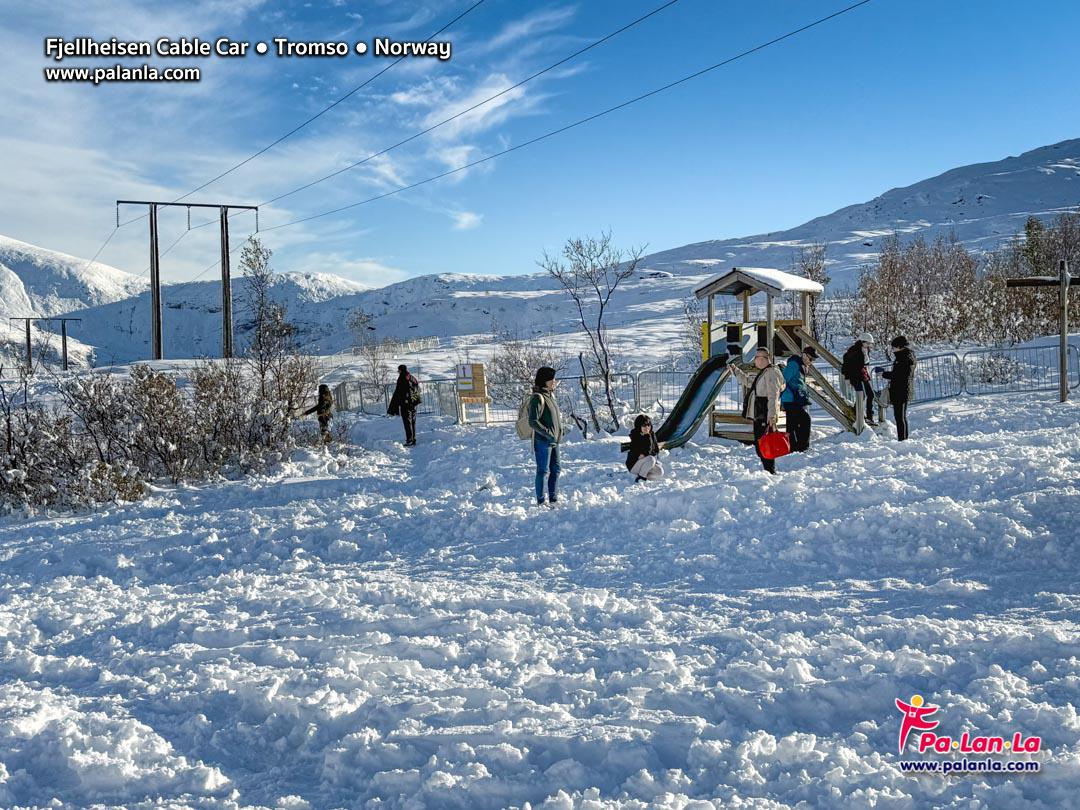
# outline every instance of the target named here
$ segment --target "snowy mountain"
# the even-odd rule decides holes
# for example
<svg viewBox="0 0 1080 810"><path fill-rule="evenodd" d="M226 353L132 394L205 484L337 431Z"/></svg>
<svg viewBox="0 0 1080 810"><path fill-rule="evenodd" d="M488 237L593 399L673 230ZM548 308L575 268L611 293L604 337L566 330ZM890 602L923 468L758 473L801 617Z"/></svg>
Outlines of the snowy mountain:
<svg viewBox="0 0 1080 810"><path fill-rule="evenodd" d="M703 277L740 264L788 269L799 248L824 239L828 244L827 257L834 287L852 282L858 269L876 256L881 238L894 232L931 239L954 230L970 249L985 252L1019 231L1030 214L1047 219L1080 205L1080 138L993 162L962 167L815 219L790 230L735 239L706 241L655 253L645 258L638 276L623 287L613 301L611 325L638 339L646 333L651 344L644 351L656 354L677 334L682 301ZM573 314L556 283L542 275L485 276L444 274L418 277L375 290L333 276L285 273L278 289L300 331L301 342L317 353L335 352L349 346L346 313L359 306L374 316L378 334L402 339L431 335L448 337L490 333L493 320L526 333L573 331ZM167 358L215 355L220 351L220 287L216 281L172 285L165 290L164 332ZM98 362L144 359L149 355L149 295L144 295L84 311L80 338L98 347ZM236 341L242 346L246 327L242 313L242 281L236 281ZM648 235L626 234L627 243Z"/></svg>
<svg viewBox="0 0 1080 810"><path fill-rule="evenodd" d="M961 167L906 187L891 190L865 203L852 205L789 230L736 239L702 242L650 255L649 265L677 272L693 267L765 266L787 269L797 248L822 239L828 243L827 257L834 285L854 281L854 272L877 256L880 238L896 232L909 236L921 235L929 241L953 230L971 251L989 251L1021 229L1029 215L1047 219L1080 206L1080 139L1073 139L997 161Z"/></svg>
<svg viewBox="0 0 1080 810"><path fill-rule="evenodd" d="M221 282L207 281L164 285L162 291L162 327L165 356L169 358L219 356L221 351ZM271 298L286 305L289 318L299 327L301 343L338 323L344 328L344 317L355 304L346 303L368 287L331 274L313 273L282 273L275 277ZM101 365L150 358L150 294L146 289L138 295L81 312L82 322L78 331L80 340L97 347L96 358ZM244 346L252 325L247 306L248 296L246 279L233 278L234 339L239 350Z"/></svg>
<svg viewBox="0 0 1080 810"><path fill-rule="evenodd" d="M39 247L0 235L0 317L25 317L30 316L49 317L110 303L137 294L148 286L147 281L124 271L96 262L88 267L87 260Z"/></svg>

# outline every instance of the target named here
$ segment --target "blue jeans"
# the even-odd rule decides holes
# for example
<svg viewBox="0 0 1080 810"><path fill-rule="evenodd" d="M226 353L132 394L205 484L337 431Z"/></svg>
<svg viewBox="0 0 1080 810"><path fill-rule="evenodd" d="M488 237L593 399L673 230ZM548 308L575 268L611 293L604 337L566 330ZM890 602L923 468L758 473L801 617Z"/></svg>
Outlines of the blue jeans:
<svg viewBox="0 0 1080 810"><path fill-rule="evenodd" d="M535 480L536 496L539 503L544 503L544 496L545 476L547 479L548 500L556 501L557 482L560 470L559 451L558 445L538 435L533 436L533 446L537 468Z"/></svg>

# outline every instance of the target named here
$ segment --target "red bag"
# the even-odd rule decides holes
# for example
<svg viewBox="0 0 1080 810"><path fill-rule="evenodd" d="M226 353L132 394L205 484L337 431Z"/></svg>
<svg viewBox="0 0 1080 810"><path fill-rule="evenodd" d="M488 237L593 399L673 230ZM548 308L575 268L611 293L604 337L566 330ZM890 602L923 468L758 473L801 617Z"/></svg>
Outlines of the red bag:
<svg viewBox="0 0 1080 810"><path fill-rule="evenodd" d="M785 432L781 432L777 431L764 434L759 441L759 447L761 455L766 459L772 460L790 453L791 448L789 435Z"/></svg>

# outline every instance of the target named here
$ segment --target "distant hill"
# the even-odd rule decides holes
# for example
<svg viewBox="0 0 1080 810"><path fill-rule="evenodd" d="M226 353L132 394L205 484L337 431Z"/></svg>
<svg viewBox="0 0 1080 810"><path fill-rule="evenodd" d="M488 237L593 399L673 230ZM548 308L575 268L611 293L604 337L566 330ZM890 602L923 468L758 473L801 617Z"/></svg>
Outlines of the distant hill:
<svg viewBox="0 0 1080 810"><path fill-rule="evenodd" d="M875 258L882 238L894 232L931 239L954 230L969 249L985 252L1020 230L1029 215L1048 218L1080 206L1080 138L1036 149L1016 157L958 168L818 218L790 230L734 239L705 241L651 254L642 261L639 276L623 287L612 304L611 327L666 345L677 332L682 301L700 279L737 265L789 269L799 248L821 240L828 242L827 257L834 287L852 282L858 269ZM332 353L350 345L346 317L357 306L373 315L378 335L403 339L432 335L444 338L487 333L495 321L522 334L573 331L575 318L564 294L543 274L492 276L448 274L421 276L374 290L332 275L282 273L274 294L288 306L290 317L299 327L301 343L314 353ZM82 288L73 281L65 287L48 279L63 279L61 258L77 264L79 260L6 240L20 249L22 271L5 302L9 309L30 305L57 311L65 298L82 308L95 294L109 299L82 311L79 338L97 347L97 362L125 362L149 357L149 293L118 300L137 280L120 271L95 265ZM209 281L166 286L163 319L166 356L174 358L220 354L220 282ZM244 281L234 280L236 342L243 347L250 326L243 314ZM34 252L41 256L42 282L32 273ZM647 240L649 234L619 234L628 243ZM17 300L25 293L29 304Z"/></svg>
<svg viewBox="0 0 1080 810"><path fill-rule="evenodd" d="M136 294L149 286L147 281L124 271L96 262L88 267L87 260L39 247L0 235L0 317L53 316L110 303Z"/></svg>

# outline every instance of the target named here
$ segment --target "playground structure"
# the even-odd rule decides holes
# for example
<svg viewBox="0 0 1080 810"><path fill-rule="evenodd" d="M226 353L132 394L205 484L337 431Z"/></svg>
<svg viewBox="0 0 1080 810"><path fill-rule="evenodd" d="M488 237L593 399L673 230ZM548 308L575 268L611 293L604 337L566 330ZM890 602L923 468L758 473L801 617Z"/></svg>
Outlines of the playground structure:
<svg viewBox="0 0 1080 810"><path fill-rule="evenodd" d="M742 408L725 408L716 404L725 385L733 382L728 362L750 369L755 350L760 346L767 347L775 358L781 354L800 354L805 346L812 346L822 360L840 370L841 362L811 335L811 299L824 293L823 287L816 282L774 269L736 267L701 284L693 290L695 297L707 300L707 319L703 325L703 360L666 420L656 431L657 440L667 447L679 447L695 434L703 421L708 417L710 436L749 443L753 441L752 419L742 416ZM865 428L864 400L860 391L855 394L854 402L849 402L818 368L809 365L806 375L810 398L846 429L857 434ZM732 296L743 304L743 322L715 323L715 296ZM775 298L790 293L798 293L800 297L799 319L777 321L775 317ZM750 298L759 293L766 295L766 320L750 321ZM741 405L746 393L742 386L733 401Z"/></svg>

